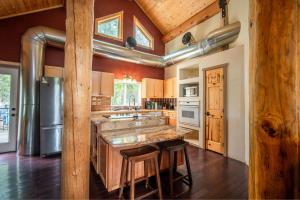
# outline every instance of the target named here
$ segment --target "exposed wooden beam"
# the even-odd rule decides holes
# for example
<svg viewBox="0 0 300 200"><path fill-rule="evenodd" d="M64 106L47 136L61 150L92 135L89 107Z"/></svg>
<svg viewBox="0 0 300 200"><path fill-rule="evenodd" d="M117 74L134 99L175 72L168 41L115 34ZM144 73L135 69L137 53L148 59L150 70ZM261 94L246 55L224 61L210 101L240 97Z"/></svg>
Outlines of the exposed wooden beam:
<svg viewBox="0 0 300 200"><path fill-rule="evenodd" d="M67 12L66 25L65 62L64 69L65 74L64 79L64 128L63 139L62 162L62 199L89 199L89 180L90 158L90 111L91 99L90 95L92 63L92 46L94 19L94 0L66 0L66 8Z"/></svg>
<svg viewBox="0 0 300 200"><path fill-rule="evenodd" d="M300 167L300 144L299 140L300 134L300 63L300 44L300 12L299 8L300 4L300 0L251 0L250 5L250 104L250 148L249 199L281 199L300 198L300 187L299 183Z"/></svg>
<svg viewBox="0 0 300 200"><path fill-rule="evenodd" d="M219 3L220 2L216 1L204 9L199 12L195 15L180 25L173 30L162 37L163 44L164 43L166 43L172 40L181 34L185 32L191 28L212 17L220 12Z"/></svg>

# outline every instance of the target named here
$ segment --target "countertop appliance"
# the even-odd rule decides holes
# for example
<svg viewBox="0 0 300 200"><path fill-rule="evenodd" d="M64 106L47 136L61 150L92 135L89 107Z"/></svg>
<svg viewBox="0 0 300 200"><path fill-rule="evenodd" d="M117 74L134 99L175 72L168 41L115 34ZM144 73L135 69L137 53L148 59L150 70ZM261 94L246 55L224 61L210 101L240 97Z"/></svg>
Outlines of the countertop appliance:
<svg viewBox="0 0 300 200"><path fill-rule="evenodd" d="M185 92L185 97L194 97L198 96L198 87L196 86L188 86L190 87L186 87L184 88Z"/></svg>
<svg viewBox="0 0 300 200"><path fill-rule="evenodd" d="M194 127L199 127L200 125L200 101L180 101L179 104L179 110L178 108L179 114L178 112L179 118L179 125L186 125Z"/></svg>
<svg viewBox="0 0 300 200"><path fill-rule="evenodd" d="M64 113L63 104L63 79L54 77L43 77L40 83L40 155L45 156L61 152L62 148L63 121L63 111Z"/></svg>

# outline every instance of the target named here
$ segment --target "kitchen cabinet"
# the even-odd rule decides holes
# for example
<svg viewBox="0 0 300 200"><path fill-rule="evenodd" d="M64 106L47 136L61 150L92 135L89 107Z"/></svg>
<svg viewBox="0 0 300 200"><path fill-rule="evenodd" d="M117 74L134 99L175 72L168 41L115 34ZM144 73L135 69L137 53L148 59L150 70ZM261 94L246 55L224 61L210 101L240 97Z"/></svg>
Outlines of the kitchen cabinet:
<svg viewBox="0 0 300 200"><path fill-rule="evenodd" d="M120 179L122 162L122 157L120 151L128 149L136 148L140 146L135 144L124 147L113 147L111 144L107 143L101 135L101 131L103 131L101 124L96 124L92 123L91 134L91 145L93 145L90 158L91 158L92 164L96 172L100 177L106 189L110 192L119 188ZM162 151L162 161L160 164L160 170L163 171L169 169L169 155L167 151ZM144 162L136 163L135 171L136 177L134 178L138 179L144 177ZM177 154L177 167L183 164L184 159L183 155L183 151L179 151ZM154 176L155 172L153 167L149 167L149 172L150 176ZM130 181L130 174L128 174L128 181Z"/></svg>
<svg viewBox="0 0 300 200"><path fill-rule="evenodd" d="M114 95L114 74L111 73L94 71L92 73L92 96L108 96L110 97Z"/></svg>
<svg viewBox="0 0 300 200"><path fill-rule="evenodd" d="M175 111L171 110L164 110L163 113L163 115L169 117L169 125L174 126L176 126L177 116L177 112L174 110Z"/></svg>
<svg viewBox="0 0 300 200"><path fill-rule="evenodd" d="M164 80L164 98L176 98L177 94L176 89L177 91L176 86L176 77L172 78L171 78Z"/></svg>
<svg viewBox="0 0 300 200"><path fill-rule="evenodd" d="M51 66L45 65L44 71L44 75L48 77L56 77L63 78L64 69L63 67Z"/></svg>
<svg viewBox="0 0 300 200"><path fill-rule="evenodd" d="M163 98L163 80L153 79L148 78L144 78L143 80L142 78L142 98Z"/></svg>

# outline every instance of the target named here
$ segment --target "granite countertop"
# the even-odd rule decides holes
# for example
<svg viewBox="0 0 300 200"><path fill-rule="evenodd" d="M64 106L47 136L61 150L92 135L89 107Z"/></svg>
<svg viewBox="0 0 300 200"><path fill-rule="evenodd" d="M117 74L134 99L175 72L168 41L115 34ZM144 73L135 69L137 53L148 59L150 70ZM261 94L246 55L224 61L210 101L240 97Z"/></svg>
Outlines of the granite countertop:
<svg viewBox="0 0 300 200"><path fill-rule="evenodd" d="M102 123L105 122L119 122L123 121L121 122L130 121L140 121L152 119L156 119L167 118L164 116L155 116L147 115L143 115L138 118L121 118L113 119L107 118L102 115L98 115L96 116L96 115L91 117L91 121L96 124Z"/></svg>
<svg viewBox="0 0 300 200"><path fill-rule="evenodd" d="M112 131L106 131L102 132L99 134L106 142L114 147L124 147L128 146L137 145L151 144L164 141L180 138L184 136L186 134L192 132L192 130L181 128L177 128L173 126L166 125L162 125L162 126L151 127L145 128L127 129Z"/></svg>
<svg viewBox="0 0 300 200"><path fill-rule="evenodd" d="M171 111L176 112L176 110L166 110L158 109L160 110L148 109L141 109L136 111L134 110L119 110L115 111L111 110L103 111L92 111L91 113L92 115L96 115L113 114L117 114L134 113L141 113L154 112Z"/></svg>

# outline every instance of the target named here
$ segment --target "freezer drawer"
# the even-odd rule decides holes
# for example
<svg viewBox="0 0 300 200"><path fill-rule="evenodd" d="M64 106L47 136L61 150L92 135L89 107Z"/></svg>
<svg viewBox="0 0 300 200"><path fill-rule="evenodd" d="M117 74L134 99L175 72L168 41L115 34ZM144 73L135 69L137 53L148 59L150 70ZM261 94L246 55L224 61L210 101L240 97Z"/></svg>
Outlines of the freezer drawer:
<svg viewBox="0 0 300 200"><path fill-rule="evenodd" d="M61 152L62 148L62 140L63 126L59 125L60 126L45 127L41 127L40 130L40 155L43 156L44 156Z"/></svg>

